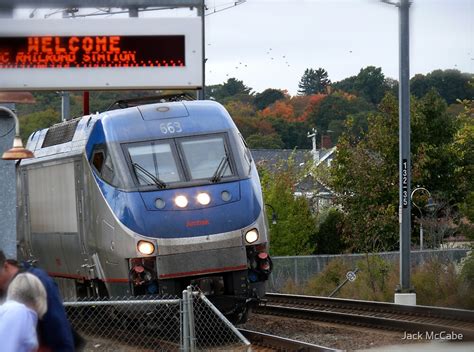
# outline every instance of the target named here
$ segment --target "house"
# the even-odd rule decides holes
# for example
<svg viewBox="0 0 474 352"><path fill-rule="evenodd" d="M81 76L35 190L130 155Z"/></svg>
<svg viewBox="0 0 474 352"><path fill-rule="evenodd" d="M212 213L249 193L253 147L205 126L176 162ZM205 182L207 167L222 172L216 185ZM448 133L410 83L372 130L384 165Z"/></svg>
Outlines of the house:
<svg viewBox="0 0 474 352"><path fill-rule="evenodd" d="M252 149L251 153L256 164L272 172L276 171L278 166L283 162L288 160L291 156L298 167L304 167L312 158L316 167L323 165L330 167L332 161L335 156L336 147L328 149L317 150L316 153L312 150L270 149ZM334 194L331 189L319 181L311 174L307 174L295 187L294 196L303 196L309 199L312 203L314 211L318 212L322 209L329 207L333 204Z"/></svg>

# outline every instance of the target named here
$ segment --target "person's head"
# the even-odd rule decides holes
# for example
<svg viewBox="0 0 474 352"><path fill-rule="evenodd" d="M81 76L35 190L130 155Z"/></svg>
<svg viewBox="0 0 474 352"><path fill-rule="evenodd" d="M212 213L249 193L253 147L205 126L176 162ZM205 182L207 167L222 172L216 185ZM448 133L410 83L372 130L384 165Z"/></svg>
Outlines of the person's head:
<svg viewBox="0 0 474 352"><path fill-rule="evenodd" d="M47 296L45 288L39 279L31 273L19 273L12 281L8 287L7 294L7 300L13 300L17 302L22 303L36 312L39 318L43 317L47 310Z"/></svg>
<svg viewBox="0 0 474 352"><path fill-rule="evenodd" d="M4 253L1 249L0 252L0 291L5 291L7 288L10 282L17 273L19 270L18 266L14 264L15 263L10 260L6 259Z"/></svg>

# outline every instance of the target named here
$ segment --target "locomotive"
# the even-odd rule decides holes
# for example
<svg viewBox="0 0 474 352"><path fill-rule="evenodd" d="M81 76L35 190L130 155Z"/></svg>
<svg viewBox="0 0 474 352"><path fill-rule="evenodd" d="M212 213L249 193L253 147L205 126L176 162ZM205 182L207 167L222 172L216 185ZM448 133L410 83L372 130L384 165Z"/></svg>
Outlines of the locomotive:
<svg viewBox="0 0 474 352"><path fill-rule="evenodd" d="M248 308L262 297L272 266L268 251L268 227L258 173L248 147L225 108L215 101L187 101L183 100L136 105L85 116L57 124L34 133L29 137L27 148L34 152L36 158L22 160L18 167L18 223L19 256L24 260L35 261L56 280L64 297L108 297L154 295L179 295L189 285L199 288L234 322L245 320Z"/></svg>

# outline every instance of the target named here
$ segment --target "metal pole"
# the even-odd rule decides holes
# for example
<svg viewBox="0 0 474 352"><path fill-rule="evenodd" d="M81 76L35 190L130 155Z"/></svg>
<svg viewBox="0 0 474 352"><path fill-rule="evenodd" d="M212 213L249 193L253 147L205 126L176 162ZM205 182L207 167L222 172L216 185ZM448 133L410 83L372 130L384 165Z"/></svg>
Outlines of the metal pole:
<svg viewBox="0 0 474 352"><path fill-rule="evenodd" d="M189 317L188 310L189 308L188 303L189 299L187 290L183 290L183 306L182 315L183 339L182 350L185 352L189 352L190 347L189 344Z"/></svg>
<svg viewBox="0 0 474 352"><path fill-rule="evenodd" d="M421 222L420 223L420 250L423 250L423 226Z"/></svg>
<svg viewBox="0 0 474 352"><path fill-rule="evenodd" d="M201 16L201 21L202 29L201 27L202 37L202 87L200 91L198 91L198 99L201 100L205 100L205 66L206 62L205 51L205 11L206 7L205 4L205 0L202 0L201 6L199 7L198 8L198 15Z"/></svg>
<svg viewBox="0 0 474 352"><path fill-rule="evenodd" d="M0 159L0 216L0 247L8 258L17 259L17 203L16 174L15 161ZM4 104L5 106L0 105L0 158L3 153L11 148L14 141L15 135L19 135L19 123L16 115L12 110L15 104Z"/></svg>
<svg viewBox="0 0 474 352"><path fill-rule="evenodd" d="M196 348L195 326L194 321L194 313L193 296L192 287L188 285L187 289L188 293L187 292L188 300L188 312L189 334L189 340L190 352L194 352Z"/></svg>
<svg viewBox="0 0 474 352"><path fill-rule="evenodd" d="M399 195L400 207L399 205L400 229L400 288L401 292L409 292L411 288L410 281L410 258L411 208L410 199L411 171L410 148L410 105L409 74L409 0L400 0L399 7L399 58L400 62L399 109L399 171L400 179L399 184L400 190Z"/></svg>
<svg viewBox="0 0 474 352"><path fill-rule="evenodd" d="M129 17L134 18L138 18L139 16L139 12L138 7L134 7L132 5L129 9Z"/></svg>
<svg viewBox="0 0 474 352"><path fill-rule="evenodd" d="M84 91L83 94L83 114L85 115L89 115L90 113L90 102L89 104L90 96L89 91Z"/></svg>
<svg viewBox="0 0 474 352"><path fill-rule="evenodd" d="M70 119L70 97L69 92L63 92L65 91L61 92L60 93L62 100L61 110L62 114L62 121L66 121Z"/></svg>

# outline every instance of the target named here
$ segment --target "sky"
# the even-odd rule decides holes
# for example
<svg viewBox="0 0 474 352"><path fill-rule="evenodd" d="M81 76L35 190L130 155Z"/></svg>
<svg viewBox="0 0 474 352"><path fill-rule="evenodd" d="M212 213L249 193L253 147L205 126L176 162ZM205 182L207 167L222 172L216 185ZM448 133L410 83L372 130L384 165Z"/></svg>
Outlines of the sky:
<svg viewBox="0 0 474 352"><path fill-rule="evenodd" d="M296 94L299 82L306 68L325 68L333 82L357 74L362 68L370 65L380 67L387 77L398 79L398 7L375 0L318 0L308 1L249 0L241 5L206 17L207 84L222 83L230 77L236 77L258 92L268 88L287 89L291 95ZM474 0L414 0L410 10L410 74L427 73L437 69L456 68L463 72L474 73ZM213 1L208 1L207 5L212 12Z"/></svg>
<svg viewBox="0 0 474 352"><path fill-rule="evenodd" d="M357 74L361 68L369 66L381 67L386 77L398 79L398 8L377 0L248 0L240 5L234 6L235 1L225 0L205 0L208 8L206 19L206 85L223 83L232 77L241 80L256 93L269 88L286 89L292 95L296 95L300 79L307 68L325 68L331 81L337 81ZM410 11L410 76L419 73L425 74L437 69L458 69L463 72L474 73L474 0L412 0ZM144 17L163 15L164 11L140 13ZM15 14L27 18L32 10L20 10ZM188 10L180 10L179 15L191 16L196 15ZM38 17L53 10L41 10L34 14Z"/></svg>

